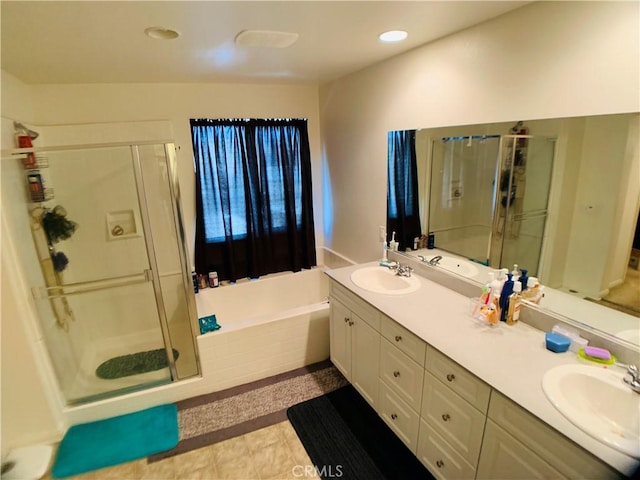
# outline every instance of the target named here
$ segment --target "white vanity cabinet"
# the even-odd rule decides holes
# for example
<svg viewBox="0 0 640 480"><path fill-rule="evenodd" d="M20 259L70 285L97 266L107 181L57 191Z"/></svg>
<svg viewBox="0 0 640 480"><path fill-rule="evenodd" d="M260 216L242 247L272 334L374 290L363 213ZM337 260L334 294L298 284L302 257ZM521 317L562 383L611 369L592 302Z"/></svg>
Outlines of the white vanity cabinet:
<svg viewBox="0 0 640 480"><path fill-rule="evenodd" d="M374 408L385 422L437 479L532 479L536 478L603 479L623 478L621 474L528 412L410 331L333 280L331 284L331 359L334 364Z"/></svg>
<svg viewBox="0 0 640 480"><path fill-rule="evenodd" d="M437 350L429 346L427 350L425 375L417 456L437 477L445 479L462 478L475 478L476 467L481 449L487 411L491 390L489 386Z"/></svg>
<svg viewBox="0 0 640 480"><path fill-rule="evenodd" d="M378 403L379 387L379 364L380 336L379 332L380 313L372 307L344 289L332 283L331 294L330 335L330 354L332 362L369 403L372 407L376 408Z"/></svg>
<svg viewBox="0 0 640 480"><path fill-rule="evenodd" d="M383 314L381 320L381 328L382 338L380 348L380 403L378 412L381 417L406 445L415 454L418 439L419 421L424 373L424 363L426 344L419 338Z"/></svg>
<svg viewBox="0 0 640 480"><path fill-rule="evenodd" d="M498 392L493 389L488 414L488 419L477 474L477 479L491 479L502 478L525 479L537 478L604 479L622 478L622 475Z"/></svg>

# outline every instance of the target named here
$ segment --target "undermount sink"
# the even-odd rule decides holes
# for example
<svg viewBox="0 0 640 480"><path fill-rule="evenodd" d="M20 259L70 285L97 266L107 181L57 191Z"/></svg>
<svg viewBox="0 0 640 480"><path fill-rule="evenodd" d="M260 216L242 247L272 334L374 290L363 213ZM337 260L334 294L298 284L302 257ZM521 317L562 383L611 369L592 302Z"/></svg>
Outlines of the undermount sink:
<svg viewBox="0 0 640 480"><path fill-rule="evenodd" d="M458 258L446 256L442 256L442 258L438 261L437 266L449 271L465 277L473 277L478 275L479 271L476 265L469 261ZM428 262L432 259L427 257L426 260Z"/></svg>
<svg viewBox="0 0 640 480"><path fill-rule="evenodd" d="M420 283L419 278L399 276L393 271L386 267L380 266L374 266L358 269L351 274L351 281L359 287L372 292L377 293L393 295L399 295L411 293L417 291L420 287Z"/></svg>
<svg viewBox="0 0 640 480"><path fill-rule="evenodd" d="M554 367L543 376L542 386L545 394L550 401L569 421L594 438L621 452L636 458L640 458L640 394L634 392L623 381L625 371L618 367L607 368L598 366L572 364Z"/></svg>

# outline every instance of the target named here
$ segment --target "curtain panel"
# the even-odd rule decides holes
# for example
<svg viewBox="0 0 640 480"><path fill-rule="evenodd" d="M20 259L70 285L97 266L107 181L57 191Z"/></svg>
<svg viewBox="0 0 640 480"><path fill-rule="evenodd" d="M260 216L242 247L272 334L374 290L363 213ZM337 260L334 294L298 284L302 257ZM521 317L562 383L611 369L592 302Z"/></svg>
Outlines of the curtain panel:
<svg viewBox="0 0 640 480"><path fill-rule="evenodd" d="M195 264L197 272L204 273L212 269L218 272L219 278L233 281L245 277L256 278L265 274L290 270L296 271L316 265L310 154L306 120L300 119L191 119L191 126L196 172L196 214Z"/></svg>
<svg viewBox="0 0 640 480"><path fill-rule="evenodd" d="M392 232L396 231L396 239L399 243L399 250L404 250L413 246L413 239L421 235L418 194L417 165L415 143L416 130L408 130L406 131L392 131L388 133L388 174L387 197L387 230L388 240L391 240Z"/></svg>

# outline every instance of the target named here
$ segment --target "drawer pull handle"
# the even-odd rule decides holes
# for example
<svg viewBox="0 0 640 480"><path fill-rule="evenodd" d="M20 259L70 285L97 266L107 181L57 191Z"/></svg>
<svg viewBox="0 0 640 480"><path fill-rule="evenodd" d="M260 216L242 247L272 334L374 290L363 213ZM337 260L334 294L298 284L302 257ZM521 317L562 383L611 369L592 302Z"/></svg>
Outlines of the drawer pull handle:
<svg viewBox="0 0 640 480"><path fill-rule="evenodd" d="M442 415L442 420L446 422L446 421L450 420L451 417L450 416L448 413L446 413Z"/></svg>
<svg viewBox="0 0 640 480"><path fill-rule="evenodd" d="M455 375L453 374L448 374L447 373L446 378L449 382L451 382L455 379Z"/></svg>
<svg viewBox="0 0 640 480"><path fill-rule="evenodd" d="M443 468L444 466L444 462L442 460L438 460L436 463L437 467L439 468Z"/></svg>
<svg viewBox="0 0 640 480"><path fill-rule="evenodd" d="M390 416L392 420L396 420L398 418L397 415L398 414L392 413Z"/></svg>
<svg viewBox="0 0 640 480"><path fill-rule="evenodd" d="M397 378L398 377L400 376L400 372L398 371L394 371L393 374L393 376Z"/></svg>
<svg viewBox="0 0 640 480"><path fill-rule="evenodd" d="M395 337L395 341L398 342L399 342L403 339L402 338L400 335L396 335Z"/></svg>
<svg viewBox="0 0 640 480"><path fill-rule="evenodd" d="M349 318L348 317L344 317L344 321L345 323L349 322Z"/></svg>

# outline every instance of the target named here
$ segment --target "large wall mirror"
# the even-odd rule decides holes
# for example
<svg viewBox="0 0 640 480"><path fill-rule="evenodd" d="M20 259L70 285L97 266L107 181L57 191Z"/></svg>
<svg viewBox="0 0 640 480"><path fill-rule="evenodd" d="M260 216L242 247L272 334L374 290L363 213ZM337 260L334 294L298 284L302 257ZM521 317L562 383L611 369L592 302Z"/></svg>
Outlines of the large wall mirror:
<svg viewBox="0 0 640 480"><path fill-rule="evenodd" d="M433 234L436 249L454 254L490 268L512 268L514 263L527 270L548 288L581 305L569 313L553 302L541 303L541 307L614 335L624 331L620 338L640 344L640 233L640 153L639 149L640 113L550 119L516 120L512 122L417 129L414 136L418 202L421 234ZM483 277L470 278L482 283Z"/></svg>

